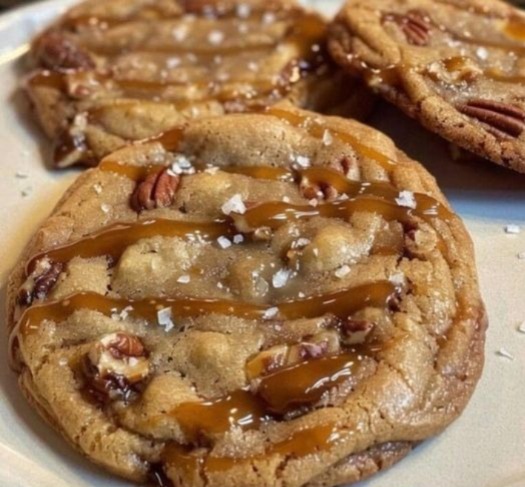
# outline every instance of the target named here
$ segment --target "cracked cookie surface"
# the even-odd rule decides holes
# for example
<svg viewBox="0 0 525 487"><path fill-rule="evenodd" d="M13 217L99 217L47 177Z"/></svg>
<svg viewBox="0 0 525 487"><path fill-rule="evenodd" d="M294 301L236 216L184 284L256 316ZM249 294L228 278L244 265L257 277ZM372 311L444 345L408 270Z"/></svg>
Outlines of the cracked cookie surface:
<svg viewBox="0 0 525 487"><path fill-rule="evenodd" d="M326 23L319 15L304 10L294 2L285 0L245 1L110 0L102 3L97 0L89 0L71 9L56 23L34 40L31 53L38 70L27 79L26 88L41 126L55 144L54 163L58 168L77 164L94 165L101 157L131 141L146 138L169 128L185 119L256 109L285 98L303 107L358 116L368 110L371 98L362 84L347 76L331 62L325 48Z"/></svg>
<svg viewBox="0 0 525 487"><path fill-rule="evenodd" d="M440 432L463 411L481 373L486 319L478 289L471 240L428 173L394 146L388 137L355 121L321 116L280 103L260 114L237 114L188 122L152 141L127 147L105 158L98 167L82 174L35 236L11 278L9 288L10 350L24 393L46 419L89 459L126 478L165 486L268 487L333 486L357 481L395 463L419 442Z"/></svg>
<svg viewBox="0 0 525 487"><path fill-rule="evenodd" d="M496 163L523 173L525 169L525 66L522 59L525 49L525 15L514 7L496 0L420 0L396 1L376 0L368 1L350 0L345 5L331 27L329 46L333 57L351 72L360 75L371 88L428 128L450 141Z"/></svg>

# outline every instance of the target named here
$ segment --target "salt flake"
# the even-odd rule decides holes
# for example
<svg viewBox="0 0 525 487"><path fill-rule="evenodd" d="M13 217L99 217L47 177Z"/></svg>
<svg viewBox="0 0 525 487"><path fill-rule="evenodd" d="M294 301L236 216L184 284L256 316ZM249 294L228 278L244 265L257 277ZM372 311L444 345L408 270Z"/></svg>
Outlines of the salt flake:
<svg viewBox="0 0 525 487"><path fill-rule="evenodd" d="M233 237L233 243L236 244L242 244L240 243L244 242L244 236L242 234L238 234Z"/></svg>
<svg viewBox="0 0 525 487"><path fill-rule="evenodd" d="M291 270L287 269L280 269L278 272L273 275L272 279L272 283L273 287L277 289L285 286L289 279L291 274Z"/></svg>
<svg viewBox="0 0 525 487"><path fill-rule="evenodd" d="M510 234L519 234L521 231L521 227L518 225L513 224L509 224L504 227L505 233Z"/></svg>
<svg viewBox="0 0 525 487"><path fill-rule="evenodd" d="M191 279L189 275L181 275L177 280L177 282L183 284L187 284L189 283Z"/></svg>
<svg viewBox="0 0 525 487"><path fill-rule="evenodd" d="M208 39L208 41L212 44L217 45L223 42L225 36L223 32L216 30L209 32Z"/></svg>
<svg viewBox="0 0 525 487"><path fill-rule="evenodd" d="M396 203L400 206L415 209L417 205L414 195L415 194L411 191L404 190L399 193L399 197L396 198Z"/></svg>
<svg viewBox="0 0 525 487"><path fill-rule="evenodd" d="M225 249L231 247L232 244L231 241L227 238L223 236L222 236L217 239L217 242L222 249Z"/></svg>
<svg viewBox="0 0 525 487"><path fill-rule="evenodd" d="M277 307L273 307L266 310L263 315L263 319L268 320L275 318L279 312L279 310Z"/></svg>
<svg viewBox="0 0 525 487"><path fill-rule="evenodd" d="M172 320L172 312L171 308L166 308L159 310L157 313L157 320L159 325L165 328L165 332L168 332L174 328L174 324Z"/></svg>
<svg viewBox="0 0 525 487"><path fill-rule="evenodd" d="M344 277L350 273L350 267L347 265L343 265L343 266L337 269L334 274L335 274L336 277L340 279Z"/></svg>
<svg viewBox="0 0 525 487"><path fill-rule="evenodd" d="M246 207L244 203L240 194L236 194L222 205L221 209L224 214L229 215L232 213L244 214L246 211Z"/></svg>
<svg viewBox="0 0 525 487"><path fill-rule="evenodd" d="M330 146L333 142L333 137L332 135L328 129L324 129L326 130L324 131L322 141L325 146Z"/></svg>
<svg viewBox="0 0 525 487"><path fill-rule="evenodd" d="M509 351L502 347L495 353L499 356L510 360L514 360L514 355L509 352Z"/></svg>

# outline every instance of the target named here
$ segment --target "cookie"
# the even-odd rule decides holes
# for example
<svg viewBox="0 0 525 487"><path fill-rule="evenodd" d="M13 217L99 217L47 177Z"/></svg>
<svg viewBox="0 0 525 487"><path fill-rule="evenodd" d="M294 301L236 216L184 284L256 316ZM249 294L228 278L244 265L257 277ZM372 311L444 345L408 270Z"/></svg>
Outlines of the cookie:
<svg viewBox="0 0 525 487"><path fill-rule="evenodd" d="M41 126L55 142L54 162L59 168L79 163L93 165L102 157L130 141L146 138L169 128L185 119L258 109L285 98L303 107L358 115L369 108L371 97L361 84L345 75L330 62L325 47L326 22L318 15L304 10L296 4L287 0L255 1L175 1L113 0L102 2L90 0L71 9L55 24L38 37L32 45L32 56L38 68L27 80L26 87Z"/></svg>
<svg viewBox="0 0 525 487"><path fill-rule="evenodd" d="M359 74L374 91L380 94L430 130L461 147L499 164L520 172L525 172L525 93L523 55L525 51L525 17L522 12L505 3L495 0L453 0L439 1L421 0L395 1L377 0L367 1L349 0L332 25L329 44L334 58L351 72Z"/></svg>
<svg viewBox="0 0 525 487"><path fill-rule="evenodd" d="M260 113L234 114L190 121L150 141L125 147L81 175L34 237L10 279L8 303L11 357L24 393L46 419L88 458L117 474L138 482L152 481L162 486L258 487L289 486L328 487L357 481L398 461L419 442L440 432L462 412L481 373L486 318L479 292L470 238L429 174L401 151L384 135L355 121L323 116L280 103Z"/></svg>

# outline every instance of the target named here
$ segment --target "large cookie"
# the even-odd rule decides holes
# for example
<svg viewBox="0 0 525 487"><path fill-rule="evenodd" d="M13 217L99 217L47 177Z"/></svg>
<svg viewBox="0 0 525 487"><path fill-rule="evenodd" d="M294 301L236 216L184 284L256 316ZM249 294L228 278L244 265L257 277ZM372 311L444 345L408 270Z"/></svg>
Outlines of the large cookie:
<svg viewBox="0 0 525 487"><path fill-rule="evenodd" d="M305 11L292 1L282 0L261 1L177 0L152 1L148 0L89 0L72 9L33 42L32 54L38 68L28 79L26 86L40 123L47 134L55 141L54 162L59 168L78 163L93 165L103 156L120 147L127 141L145 138L169 128L185 119L256 109L286 98L299 105L317 110L357 115L366 110L371 98L361 84L345 75L329 61L325 47L326 23L319 15Z"/></svg>
<svg viewBox="0 0 525 487"><path fill-rule="evenodd" d="M505 3L495 0L350 0L345 5L331 28L330 50L337 61L352 72L360 74L373 89L431 130L462 147L502 165L525 173L525 63L525 17L522 12Z"/></svg>
<svg viewBox="0 0 525 487"><path fill-rule="evenodd" d="M472 245L460 219L454 214L432 178L420 165L406 157L386 136L355 121L325 117L281 103L259 114L236 114L192 121L147 143L131 145L107 157L98 167L82 174L32 240L10 280L8 321L12 359L26 396L71 443L93 461L122 476L138 481L156 480L159 485L224 487L333 486L356 481L398 461L417 443L442 431L464 408L481 373L486 319L477 284Z"/></svg>

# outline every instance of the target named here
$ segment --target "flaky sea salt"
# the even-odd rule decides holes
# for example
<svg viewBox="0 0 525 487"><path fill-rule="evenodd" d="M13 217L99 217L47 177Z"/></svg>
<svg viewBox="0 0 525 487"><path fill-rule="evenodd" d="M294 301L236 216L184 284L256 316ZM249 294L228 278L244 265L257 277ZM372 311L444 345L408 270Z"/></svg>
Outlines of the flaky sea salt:
<svg viewBox="0 0 525 487"><path fill-rule="evenodd" d="M111 208L112 207L108 204L104 203L105 204L101 204L101 210L106 214L110 212Z"/></svg>
<svg viewBox="0 0 525 487"><path fill-rule="evenodd" d="M262 20L262 22L265 24L269 24L275 22L276 18L275 14L272 12L267 12L263 15Z"/></svg>
<svg viewBox="0 0 525 487"><path fill-rule="evenodd" d="M208 35L208 41L212 44L217 45L223 42L225 36L223 32L218 30L212 30Z"/></svg>
<svg viewBox="0 0 525 487"><path fill-rule="evenodd" d="M350 267L347 265L343 265L334 272L335 276L340 279L344 277L350 273Z"/></svg>
<svg viewBox="0 0 525 487"><path fill-rule="evenodd" d="M164 328L166 333L167 332L168 332L174 328L174 324L172 320L172 312L171 308L166 308L159 310L157 313L157 318L158 324Z"/></svg>
<svg viewBox="0 0 525 487"><path fill-rule="evenodd" d="M242 234L238 234L233 237L233 243L236 244L240 244L244 242L244 236Z"/></svg>
<svg viewBox="0 0 525 487"><path fill-rule="evenodd" d="M236 12L237 16L241 18L247 18L250 16L251 12L251 6L248 4L239 4L237 7Z"/></svg>
<svg viewBox="0 0 525 487"><path fill-rule="evenodd" d="M509 352L509 351L502 347L498 350L496 352L497 355L504 358L511 360L514 360L514 355Z"/></svg>
<svg viewBox="0 0 525 487"><path fill-rule="evenodd" d="M187 36L189 32L189 27L186 25L182 24L177 26L172 30L172 33L175 38L178 42L181 42L186 39Z"/></svg>
<svg viewBox="0 0 525 487"><path fill-rule="evenodd" d="M263 319L268 320L275 318L279 312L279 310L277 307L273 307L266 310L263 315Z"/></svg>
<svg viewBox="0 0 525 487"><path fill-rule="evenodd" d="M189 158L182 154L176 154L168 172L171 175L192 174L196 172Z"/></svg>
<svg viewBox="0 0 525 487"><path fill-rule="evenodd" d="M232 213L244 214L246 211L246 207L244 203L240 194L236 194L232 197L222 205L221 209L224 214L229 215Z"/></svg>
<svg viewBox="0 0 525 487"><path fill-rule="evenodd" d="M310 165L310 158L306 156L300 155L296 155L294 158L292 155L292 160L299 166L302 168L308 168Z"/></svg>
<svg viewBox="0 0 525 487"><path fill-rule="evenodd" d="M396 203L400 206L415 209L417 205L414 195L414 193L410 191L405 190L400 192L398 197L396 199Z"/></svg>
<svg viewBox="0 0 525 487"><path fill-rule="evenodd" d="M505 233L510 234L514 234L512 235L518 234L521 232L521 228L519 225L513 224L509 224L504 227Z"/></svg>
<svg viewBox="0 0 525 487"><path fill-rule="evenodd" d="M287 283L289 279L291 274L291 270L287 269L280 269L278 272L273 275L272 279L272 283L273 287L277 289L280 288L284 287Z"/></svg>
<svg viewBox="0 0 525 487"><path fill-rule="evenodd" d="M476 56L481 60L486 60L488 57L488 51L487 49L483 47L480 47L476 49Z"/></svg>
<svg viewBox="0 0 525 487"><path fill-rule="evenodd" d="M93 185L93 189L96 194L101 194L102 190L102 186L98 183L97 183Z"/></svg>
<svg viewBox="0 0 525 487"><path fill-rule="evenodd" d="M290 199L288 196L284 196L282 199L283 202L286 203L290 203L291 200Z"/></svg>
<svg viewBox="0 0 525 487"><path fill-rule="evenodd" d="M189 275L181 275L177 280L177 282L183 284L187 284L189 283L191 279Z"/></svg>
<svg viewBox="0 0 525 487"><path fill-rule="evenodd" d="M227 238L223 236L222 236L217 239L217 242L222 249L224 249L228 248L232 246L232 242Z"/></svg>
<svg viewBox="0 0 525 487"><path fill-rule="evenodd" d="M308 201L308 204L313 207L317 207L319 203L319 201L317 199L313 198Z"/></svg>
<svg viewBox="0 0 525 487"><path fill-rule="evenodd" d="M323 134L323 136L322 141L325 146L330 146L333 142L333 137L329 130L327 129L326 129Z"/></svg>
<svg viewBox="0 0 525 487"><path fill-rule="evenodd" d="M181 64L181 60L180 57L169 57L166 61L166 66L168 69L172 69L177 67Z"/></svg>
<svg viewBox="0 0 525 487"><path fill-rule="evenodd" d="M389 281L393 284L397 286L401 286L405 284L405 275L399 272L390 276Z"/></svg>

